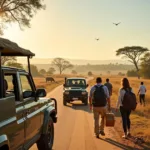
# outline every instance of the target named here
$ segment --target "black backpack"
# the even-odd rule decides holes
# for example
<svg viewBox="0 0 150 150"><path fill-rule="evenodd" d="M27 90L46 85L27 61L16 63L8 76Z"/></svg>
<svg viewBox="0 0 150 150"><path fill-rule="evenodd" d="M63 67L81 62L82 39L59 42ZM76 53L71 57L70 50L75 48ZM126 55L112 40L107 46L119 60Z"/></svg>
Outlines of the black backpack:
<svg viewBox="0 0 150 150"><path fill-rule="evenodd" d="M94 107L102 107L106 106L107 102L105 93L103 87L103 85L99 86L95 86L95 91L93 92L93 96L92 103Z"/></svg>
<svg viewBox="0 0 150 150"><path fill-rule="evenodd" d="M123 89L126 91L124 97L122 101L123 107L125 110L133 110L133 112L136 108L137 104L136 95L130 91L132 90L130 89L126 90L128 89Z"/></svg>

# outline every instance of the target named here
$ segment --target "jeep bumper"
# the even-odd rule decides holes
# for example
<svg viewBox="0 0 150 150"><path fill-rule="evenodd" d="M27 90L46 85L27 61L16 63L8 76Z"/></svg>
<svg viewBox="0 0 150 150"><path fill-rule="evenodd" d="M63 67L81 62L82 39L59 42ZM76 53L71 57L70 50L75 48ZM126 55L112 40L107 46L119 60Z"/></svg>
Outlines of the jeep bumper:
<svg viewBox="0 0 150 150"><path fill-rule="evenodd" d="M66 101L70 102L68 101L72 101L81 100L82 101L87 99L88 97L88 95L75 96L71 95L73 96L68 95L64 95L63 97Z"/></svg>

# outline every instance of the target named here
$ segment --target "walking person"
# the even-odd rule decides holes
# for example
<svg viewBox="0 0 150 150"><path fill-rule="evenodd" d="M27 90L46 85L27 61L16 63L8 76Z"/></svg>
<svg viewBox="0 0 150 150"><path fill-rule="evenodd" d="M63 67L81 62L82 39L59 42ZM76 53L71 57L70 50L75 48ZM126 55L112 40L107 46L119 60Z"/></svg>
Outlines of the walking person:
<svg viewBox="0 0 150 150"><path fill-rule="evenodd" d="M130 86L129 82L127 78L123 78L121 84L122 87L121 88L119 91L118 99L116 108L116 112L117 112L119 107L120 107L120 111L122 119L122 124L124 132L123 138L126 138L131 135L130 132L130 127L131 123L130 118L131 110L135 110L137 102L136 104L136 97L134 93L133 92L132 88Z"/></svg>
<svg viewBox="0 0 150 150"><path fill-rule="evenodd" d="M93 86L90 91L89 101L90 105L90 108L91 110L93 106L94 122L94 129L95 135L98 139L99 138L99 134L102 134L100 135L105 136L104 129L104 121L106 114L107 108L106 106L108 102L109 109L110 111L110 103L109 92L106 86L102 85L102 80L99 76L96 80L96 85ZM99 124L99 116L101 116L101 121L99 126Z"/></svg>
<svg viewBox="0 0 150 150"><path fill-rule="evenodd" d="M108 78L107 77L106 82L104 85L108 88L109 92L109 95L112 96L112 89L113 87Z"/></svg>
<svg viewBox="0 0 150 150"><path fill-rule="evenodd" d="M141 106L143 103L145 107L145 100L146 88L143 81L142 83L141 81L141 84L139 88L138 94L139 96Z"/></svg>

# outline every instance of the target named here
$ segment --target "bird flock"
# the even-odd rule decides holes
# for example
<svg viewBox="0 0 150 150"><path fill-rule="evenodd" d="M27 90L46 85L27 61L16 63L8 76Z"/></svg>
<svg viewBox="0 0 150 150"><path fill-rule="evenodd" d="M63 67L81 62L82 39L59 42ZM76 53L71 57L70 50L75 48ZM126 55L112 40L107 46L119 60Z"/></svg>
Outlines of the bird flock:
<svg viewBox="0 0 150 150"><path fill-rule="evenodd" d="M121 23L121 22L117 23L112 23L117 26ZM99 41L99 38L95 38L96 41Z"/></svg>

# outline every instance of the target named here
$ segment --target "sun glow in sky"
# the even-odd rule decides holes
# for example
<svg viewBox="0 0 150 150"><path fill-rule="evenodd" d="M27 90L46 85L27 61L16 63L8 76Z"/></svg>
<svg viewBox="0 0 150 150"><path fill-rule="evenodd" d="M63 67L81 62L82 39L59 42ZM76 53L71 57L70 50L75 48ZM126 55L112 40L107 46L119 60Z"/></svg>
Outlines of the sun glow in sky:
<svg viewBox="0 0 150 150"><path fill-rule="evenodd" d="M22 47L29 49L35 53L37 58L47 58L60 57L71 58L92 59L102 60L111 59L116 59L115 52L117 49L126 46L138 45L150 48L150 16L150 1L146 0L79 0L45 0L46 10L39 11L35 16L31 23L31 28L27 28L23 31L20 30L17 24L10 26L4 33L4 38L8 38L13 41L18 43ZM122 23L118 26L113 25L113 22L120 22ZM99 38L100 40L96 42L95 38Z"/></svg>

